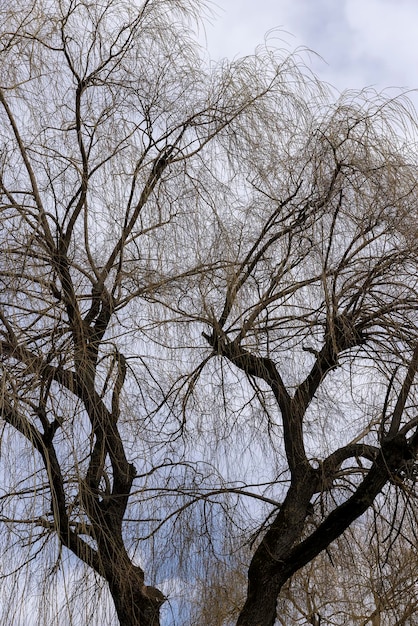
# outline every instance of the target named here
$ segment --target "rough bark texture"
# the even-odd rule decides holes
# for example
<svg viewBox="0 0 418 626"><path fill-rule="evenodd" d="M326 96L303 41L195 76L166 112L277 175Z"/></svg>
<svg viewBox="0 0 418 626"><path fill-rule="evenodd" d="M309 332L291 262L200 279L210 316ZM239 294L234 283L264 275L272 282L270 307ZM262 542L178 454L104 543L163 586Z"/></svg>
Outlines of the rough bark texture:
<svg viewBox="0 0 418 626"><path fill-rule="evenodd" d="M164 597L158 589L144 584L156 577L205 585L215 563L230 564L218 545L225 529L225 550L255 532L256 540L248 573L248 595L238 620L239 626L272 626L282 585L361 516L388 485L399 490L415 489L418 435L416 375L418 367L418 192L415 136L409 144L414 122L403 99L349 93L334 101L305 66L300 52L286 57L270 45L247 58L228 63L207 64L191 41L191 23L206 4L204 0L35 0L0 2L0 415L1 473L8 480L0 497L1 547L16 558L13 584L20 590L21 563L45 565L37 583L49 590L49 563L58 573L62 550L81 562L83 580L100 576L107 582L121 626L157 626ZM70 619L78 604L70 592L61 609ZM242 458L253 457L240 476ZM144 573L132 555L151 568Z"/></svg>
<svg viewBox="0 0 418 626"><path fill-rule="evenodd" d="M353 495L328 515L315 531L302 539L303 521L303 513L307 514L306 498L311 490L311 497L316 490L316 481L308 480L305 498L294 489L290 489L281 510L262 540L254 555L249 570L249 579L247 599L237 622L237 626L275 626L277 599L283 584L299 569L311 561L337 538L357 519L371 507L375 499L384 487L415 455L415 450L402 433L384 440L382 448L368 473Z"/></svg>

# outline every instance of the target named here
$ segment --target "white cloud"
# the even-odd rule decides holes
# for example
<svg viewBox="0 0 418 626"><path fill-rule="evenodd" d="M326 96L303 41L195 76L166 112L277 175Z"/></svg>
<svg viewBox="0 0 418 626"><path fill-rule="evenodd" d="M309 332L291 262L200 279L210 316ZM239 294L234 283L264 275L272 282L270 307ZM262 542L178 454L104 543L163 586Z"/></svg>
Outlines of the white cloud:
<svg viewBox="0 0 418 626"><path fill-rule="evenodd" d="M346 18L355 35L355 43L359 57L366 60L367 66L371 66L374 59L380 70L378 78L379 82L388 84L413 88L418 87L417 65L418 61L418 51L416 43L418 20L418 5L417 1L399 0L346 0Z"/></svg>
<svg viewBox="0 0 418 626"><path fill-rule="evenodd" d="M418 25L418 0L256 0L224 0L218 12L219 16L208 29L208 42L211 55L216 58L225 56L232 57L252 53L257 45L263 42L264 35L271 28L282 27L284 32L276 43L289 49L302 45L307 46L323 57L325 63L314 59L313 68L319 76L341 89L356 88L373 85L379 90L389 86L396 86L413 88L418 87L418 47L416 43L416 29Z"/></svg>

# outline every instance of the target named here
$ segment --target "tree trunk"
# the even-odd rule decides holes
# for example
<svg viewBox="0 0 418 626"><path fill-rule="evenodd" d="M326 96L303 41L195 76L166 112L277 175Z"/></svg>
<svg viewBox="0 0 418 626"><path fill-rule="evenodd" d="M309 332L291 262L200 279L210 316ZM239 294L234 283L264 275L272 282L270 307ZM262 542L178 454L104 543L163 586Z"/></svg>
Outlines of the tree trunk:
<svg viewBox="0 0 418 626"><path fill-rule="evenodd" d="M160 609L165 600L164 595L156 588L144 584L144 572L142 568L133 564L124 546L121 530L121 526L114 517L105 515L99 516L100 508L96 507L95 511L96 517L95 522L96 536L100 557L100 574L107 580L114 603L120 626L160 626Z"/></svg>
<svg viewBox="0 0 418 626"><path fill-rule="evenodd" d="M252 583L249 584L247 599L241 612L237 622L237 626L274 626L277 614L277 599L280 589L286 580L278 581L277 579L271 580L260 578L256 584Z"/></svg>
<svg viewBox="0 0 418 626"><path fill-rule="evenodd" d="M160 626L160 621L159 614L161 604L156 604L150 599L139 602L133 596L118 597L117 593L112 595L115 605L120 626Z"/></svg>
<svg viewBox="0 0 418 626"><path fill-rule="evenodd" d="M249 570L247 599L237 622L237 626L275 626L277 598L283 585L296 571L312 560L344 531L370 507L391 476L395 476L397 471L413 455L404 435L399 434L382 442L382 449L363 481L351 497L331 512L319 526L307 537L303 540L303 526L308 508L309 486L305 481L300 487L291 487L279 512L254 554Z"/></svg>
<svg viewBox="0 0 418 626"><path fill-rule="evenodd" d="M136 586L132 584L132 578L128 576L125 579L119 578L117 582L109 585L110 590L115 606L120 626L160 626L160 609L165 599L162 593L156 588L143 585L141 586Z"/></svg>
<svg viewBox="0 0 418 626"><path fill-rule="evenodd" d="M291 486L278 514L256 550L252 559L248 574L248 589L246 601L237 622L237 626L274 626L277 613L277 599L281 588L293 572L289 556L294 545L300 541L308 512L311 498L315 490L315 480L313 471L307 471L301 479Z"/></svg>

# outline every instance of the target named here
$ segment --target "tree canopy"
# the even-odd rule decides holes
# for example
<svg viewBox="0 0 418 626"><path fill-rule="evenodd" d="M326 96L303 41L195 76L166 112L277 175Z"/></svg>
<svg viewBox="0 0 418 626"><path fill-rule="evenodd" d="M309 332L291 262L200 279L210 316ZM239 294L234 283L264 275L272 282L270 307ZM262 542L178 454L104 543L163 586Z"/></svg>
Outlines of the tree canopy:
<svg viewBox="0 0 418 626"><path fill-rule="evenodd" d="M0 238L1 469L0 520L2 620L13 616L13 624L46 623L141 625L184 624L203 615L208 601L220 606L218 625L271 626L278 622L277 606L303 596L304 577L314 561L341 582L344 561L324 565L324 554L351 531L361 547L360 522L367 530L367 542L379 547L379 563L396 559L404 527L413 538L418 431L416 373L418 366L418 276L416 119L408 99L368 91L337 94L311 74L302 49L290 54L265 45L253 56L214 65L196 44L195 33L207 5L194 0L103 0L19 0L0 6ZM226 596L216 583L229 577L233 581ZM407 604L405 620L413 618L416 605ZM318 619L316 610L302 612L304 619ZM366 603L376 590L364 591Z"/></svg>

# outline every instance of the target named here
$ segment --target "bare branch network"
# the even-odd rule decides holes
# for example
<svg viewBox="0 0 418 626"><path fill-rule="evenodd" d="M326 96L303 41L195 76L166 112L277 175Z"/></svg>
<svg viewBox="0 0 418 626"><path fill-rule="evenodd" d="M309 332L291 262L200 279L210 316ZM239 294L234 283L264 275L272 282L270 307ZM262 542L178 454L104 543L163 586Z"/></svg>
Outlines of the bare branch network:
<svg viewBox="0 0 418 626"><path fill-rule="evenodd" d="M418 609L412 590L417 573L415 508L418 440L417 392L418 346L418 188L415 115L407 99L365 92L335 95L310 73L301 50L292 55L264 46L252 57L211 65L193 39L207 5L189 0L146 0L142 2L70 0L19 0L0 6L0 353L1 359L0 542L3 559L0 571L0 623L43 624L270 626L277 624L416 624ZM347 587L356 578L358 605L352 605ZM369 573L365 582L358 570L361 564Z"/></svg>

